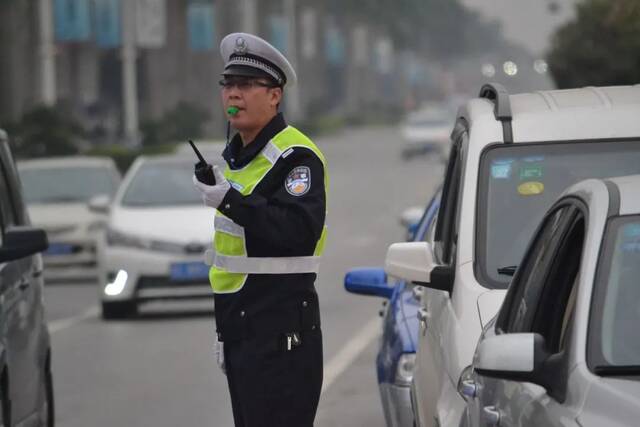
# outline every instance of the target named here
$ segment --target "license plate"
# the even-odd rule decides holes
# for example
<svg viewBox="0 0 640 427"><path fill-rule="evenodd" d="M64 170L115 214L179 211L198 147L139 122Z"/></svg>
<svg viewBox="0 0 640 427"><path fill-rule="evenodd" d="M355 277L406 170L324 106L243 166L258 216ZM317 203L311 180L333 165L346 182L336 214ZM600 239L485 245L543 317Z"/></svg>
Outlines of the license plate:
<svg viewBox="0 0 640 427"><path fill-rule="evenodd" d="M209 266L202 262L186 262L184 263L175 263L171 265L170 278L176 281L188 281L193 280L208 279L209 273Z"/></svg>
<svg viewBox="0 0 640 427"><path fill-rule="evenodd" d="M51 244L50 244L46 252L44 253L47 255L62 255L71 254L73 250L73 245L69 244L55 243Z"/></svg>

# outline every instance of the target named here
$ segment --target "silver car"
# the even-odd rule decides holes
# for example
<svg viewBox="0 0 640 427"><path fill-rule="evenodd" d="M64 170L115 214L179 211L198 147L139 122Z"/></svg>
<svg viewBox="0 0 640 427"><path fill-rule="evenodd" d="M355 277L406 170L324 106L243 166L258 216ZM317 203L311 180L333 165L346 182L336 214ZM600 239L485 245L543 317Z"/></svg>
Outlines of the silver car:
<svg viewBox="0 0 640 427"><path fill-rule="evenodd" d="M90 211L88 204L94 198L111 198L120 183L120 175L114 163L110 158L75 156L21 161L18 165L22 180L27 207L34 224L45 229L50 241L49 249L44 254L47 279L61 280L94 277L96 273L96 237L105 225L106 216Z"/></svg>
<svg viewBox="0 0 640 427"><path fill-rule="evenodd" d="M462 426L638 426L640 417L640 342L638 328L640 317L640 175L605 180L585 180L569 188L546 214L516 272L499 314L485 329L476 349L472 368L460 380L459 391L467 398L467 409Z"/></svg>
<svg viewBox="0 0 640 427"><path fill-rule="evenodd" d="M6 133L0 129L0 426L29 426L54 427L54 393L51 366L51 340L46 321L43 299L43 264L40 252L47 248L47 237L44 230L32 227L24 205L19 179L10 150Z"/></svg>

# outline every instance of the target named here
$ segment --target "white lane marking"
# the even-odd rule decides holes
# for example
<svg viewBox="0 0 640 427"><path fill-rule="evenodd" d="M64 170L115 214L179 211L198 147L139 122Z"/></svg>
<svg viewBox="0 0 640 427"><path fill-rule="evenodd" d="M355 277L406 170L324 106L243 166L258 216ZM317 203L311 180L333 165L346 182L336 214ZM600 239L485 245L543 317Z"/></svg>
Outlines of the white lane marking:
<svg viewBox="0 0 640 427"><path fill-rule="evenodd" d="M380 332L380 317L375 317L368 322L359 332L359 333L350 340L329 362L325 367L323 384L321 394L323 394L335 381L355 360L358 356Z"/></svg>
<svg viewBox="0 0 640 427"><path fill-rule="evenodd" d="M74 325L90 318L95 317L99 314L99 306L92 306L84 312L76 316L74 316L49 322L49 328L50 334L53 334L70 327Z"/></svg>

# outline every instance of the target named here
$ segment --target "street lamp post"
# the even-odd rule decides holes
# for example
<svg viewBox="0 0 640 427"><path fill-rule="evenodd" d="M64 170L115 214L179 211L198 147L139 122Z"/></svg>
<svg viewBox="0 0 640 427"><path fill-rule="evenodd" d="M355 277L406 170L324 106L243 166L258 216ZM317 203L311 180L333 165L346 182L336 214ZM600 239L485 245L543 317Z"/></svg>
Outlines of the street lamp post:
<svg viewBox="0 0 640 427"><path fill-rule="evenodd" d="M288 24L287 45L287 50L286 54L294 69L297 69L297 43L296 20L296 13L295 0L284 0L284 12L285 18ZM300 118L300 101L299 90L300 84L287 88L287 101L288 105L287 114L291 120L295 121Z"/></svg>
<svg viewBox="0 0 640 427"><path fill-rule="evenodd" d="M53 106L56 101L56 85L55 62L55 50L53 25L52 0L39 0L40 45L41 75L41 101L44 105Z"/></svg>
<svg viewBox="0 0 640 427"><path fill-rule="evenodd" d="M137 55L136 44L136 1L129 0L121 2L122 8L122 47L121 51L123 84L124 135L126 143L133 146L137 146L139 142L139 123L138 110L137 87L137 72L136 59Z"/></svg>

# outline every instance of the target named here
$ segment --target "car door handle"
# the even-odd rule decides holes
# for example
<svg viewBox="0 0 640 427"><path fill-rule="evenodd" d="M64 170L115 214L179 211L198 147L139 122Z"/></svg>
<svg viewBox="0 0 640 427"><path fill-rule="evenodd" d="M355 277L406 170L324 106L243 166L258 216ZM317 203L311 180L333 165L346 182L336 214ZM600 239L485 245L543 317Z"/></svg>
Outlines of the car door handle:
<svg viewBox="0 0 640 427"><path fill-rule="evenodd" d="M493 406L485 406L483 409L483 418L487 425L494 426L498 426L500 422L501 415L497 407L492 405Z"/></svg>
<svg viewBox="0 0 640 427"><path fill-rule="evenodd" d="M430 315L428 311L424 308L419 308L417 313L417 317L420 323L420 326L423 334L423 336L426 331L427 325L427 321L430 317Z"/></svg>
<svg viewBox="0 0 640 427"><path fill-rule="evenodd" d="M417 285L416 284L412 290L412 294L415 300L416 299L418 301L422 301L424 289L422 286Z"/></svg>
<svg viewBox="0 0 640 427"><path fill-rule="evenodd" d="M26 290L29 286L30 282L26 280L22 280L18 285L18 288L22 291Z"/></svg>

